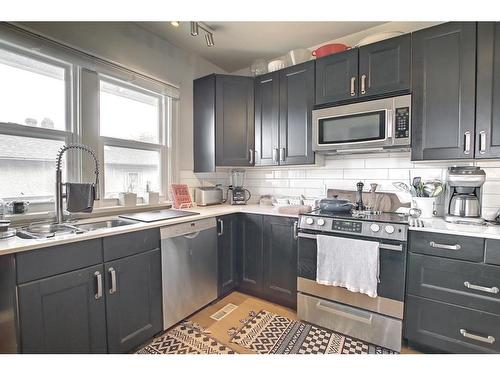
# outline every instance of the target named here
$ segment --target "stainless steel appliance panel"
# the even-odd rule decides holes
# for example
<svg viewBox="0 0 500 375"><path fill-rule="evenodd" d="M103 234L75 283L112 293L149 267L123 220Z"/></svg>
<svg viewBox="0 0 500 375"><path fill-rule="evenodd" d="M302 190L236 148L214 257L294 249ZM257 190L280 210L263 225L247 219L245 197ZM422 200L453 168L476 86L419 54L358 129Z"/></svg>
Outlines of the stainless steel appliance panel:
<svg viewBox="0 0 500 375"><path fill-rule="evenodd" d="M167 227L161 229L162 266L164 329L169 328L217 298L217 234L215 218L211 218Z"/></svg>
<svg viewBox="0 0 500 375"><path fill-rule="evenodd" d="M334 330L353 337L397 351L401 351L402 321L357 308L311 296L300 293L298 293L298 318L305 321Z"/></svg>
<svg viewBox="0 0 500 375"><path fill-rule="evenodd" d="M409 148L411 131L411 94L393 97L313 110L313 150L317 152L358 152L372 150L382 151L386 148L392 149L397 148Z"/></svg>

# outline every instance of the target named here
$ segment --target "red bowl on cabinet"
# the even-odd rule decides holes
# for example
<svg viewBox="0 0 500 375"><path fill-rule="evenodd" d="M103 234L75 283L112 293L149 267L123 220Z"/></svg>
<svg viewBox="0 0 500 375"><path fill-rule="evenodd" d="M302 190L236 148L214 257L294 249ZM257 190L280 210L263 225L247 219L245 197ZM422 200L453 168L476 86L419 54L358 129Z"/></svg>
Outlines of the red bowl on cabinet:
<svg viewBox="0 0 500 375"><path fill-rule="evenodd" d="M348 46L344 44L337 43L333 43L331 44L327 44L322 46L318 48L312 52L312 55L319 58L319 57L323 57L332 54L340 52L342 52L348 49Z"/></svg>

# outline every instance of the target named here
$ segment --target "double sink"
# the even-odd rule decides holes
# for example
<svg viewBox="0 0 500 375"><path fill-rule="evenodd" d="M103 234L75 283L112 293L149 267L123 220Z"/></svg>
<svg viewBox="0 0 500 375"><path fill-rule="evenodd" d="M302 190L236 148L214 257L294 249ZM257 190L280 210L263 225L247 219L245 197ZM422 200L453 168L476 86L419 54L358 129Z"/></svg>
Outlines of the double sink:
<svg viewBox="0 0 500 375"><path fill-rule="evenodd" d="M120 227L138 223L135 221L120 219L112 219L108 220L82 224L70 223L35 223L17 230L17 237L28 239L39 238L50 238L59 235L72 234L70 233L79 234L101 229Z"/></svg>

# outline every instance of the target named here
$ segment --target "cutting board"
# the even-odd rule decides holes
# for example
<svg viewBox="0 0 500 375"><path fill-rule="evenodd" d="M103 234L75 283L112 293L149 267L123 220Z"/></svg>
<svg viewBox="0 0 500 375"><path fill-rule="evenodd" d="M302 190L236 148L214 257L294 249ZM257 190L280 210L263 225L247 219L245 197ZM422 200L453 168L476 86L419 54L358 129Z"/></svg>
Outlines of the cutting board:
<svg viewBox="0 0 500 375"><path fill-rule="evenodd" d="M189 216L199 215L199 213L195 212L186 211L170 209L164 209L166 210L161 210L142 212L120 215L118 217L135 220L143 222L151 222L172 219Z"/></svg>
<svg viewBox="0 0 500 375"><path fill-rule="evenodd" d="M375 211L389 212L393 212L402 207L410 207L410 202L402 203L399 199L397 195L393 193L388 193L376 192L375 195L374 202L372 202L372 193L368 192L363 192L363 202L367 205L372 206ZM331 198L336 197L340 199L346 199L354 203L356 202L357 198L356 199L357 192L348 190L328 189L327 192L327 197Z"/></svg>

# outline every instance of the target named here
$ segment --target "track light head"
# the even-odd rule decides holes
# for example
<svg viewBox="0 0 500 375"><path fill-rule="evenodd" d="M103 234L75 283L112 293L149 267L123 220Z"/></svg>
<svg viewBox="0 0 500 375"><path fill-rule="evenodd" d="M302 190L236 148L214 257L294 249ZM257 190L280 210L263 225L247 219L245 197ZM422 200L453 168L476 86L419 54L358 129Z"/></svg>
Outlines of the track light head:
<svg viewBox="0 0 500 375"><path fill-rule="evenodd" d="M205 34L205 39L208 47L211 47L215 45L214 41L213 34L208 32L208 33Z"/></svg>
<svg viewBox="0 0 500 375"><path fill-rule="evenodd" d="M191 35L194 36L198 36L199 32L198 27L198 23L196 22L191 21Z"/></svg>

